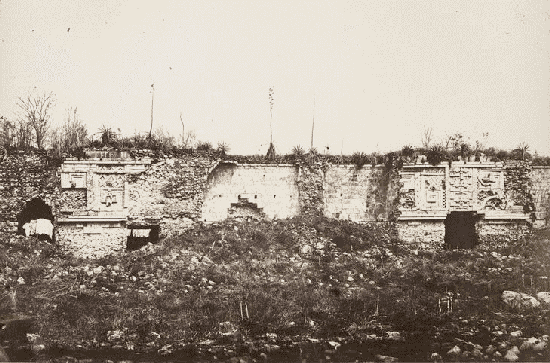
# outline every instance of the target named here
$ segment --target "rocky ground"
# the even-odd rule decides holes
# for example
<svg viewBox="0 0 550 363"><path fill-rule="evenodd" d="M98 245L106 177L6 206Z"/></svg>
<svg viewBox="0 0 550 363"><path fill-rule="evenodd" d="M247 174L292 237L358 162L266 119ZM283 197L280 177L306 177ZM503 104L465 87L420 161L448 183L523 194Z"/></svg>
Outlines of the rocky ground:
<svg viewBox="0 0 550 363"><path fill-rule="evenodd" d="M9 287L0 296L1 345L12 360L93 361L226 361L230 362L411 361L549 361L548 336L550 332L550 242L545 232L537 232L527 239L481 246L465 251L435 251L424 245L404 244L395 238L390 225L382 224L363 226L345 222L302 218L273 223L231 221L218 225L196 227L185 234L139 250L97 260L82 260L65 255L54 246L31 238L8 236L2 237L0 249L0 281Z"/></svg>

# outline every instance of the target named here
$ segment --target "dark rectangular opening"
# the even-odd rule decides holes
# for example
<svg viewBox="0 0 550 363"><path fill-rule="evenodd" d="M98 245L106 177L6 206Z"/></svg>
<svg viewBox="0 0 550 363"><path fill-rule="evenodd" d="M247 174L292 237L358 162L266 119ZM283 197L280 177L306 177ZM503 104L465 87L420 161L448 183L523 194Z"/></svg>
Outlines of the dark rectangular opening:
<svg viewBox="0 0 550 363"><path fill-rule="evenodd" d="M448 249L473 249L479 242L479 240L476 229L476 223L479 218L475 211L461 211L459 212L452 212L448 214L445 220L445 247Z"/></svg>
<svg viewBox="0 0 550 363"><path fill-rule="evenodd" d="M127 238L127 242L126 246L127 250L136 250L150 243L158 243L159 239L160 231L160 225L133 225L128 227L130 230L130 234ZM133 232L137 230L150 230L144 235L141 233Z"/></svg>

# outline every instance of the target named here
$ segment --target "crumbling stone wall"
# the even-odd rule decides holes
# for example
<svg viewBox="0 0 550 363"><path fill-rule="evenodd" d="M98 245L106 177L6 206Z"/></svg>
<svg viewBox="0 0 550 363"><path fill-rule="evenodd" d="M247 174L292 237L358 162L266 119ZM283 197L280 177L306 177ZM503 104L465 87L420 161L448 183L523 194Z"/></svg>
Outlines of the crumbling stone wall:
<svg viewBox="0 0 550 363"><path fill-rule="evenodd" d="M87 223L65 224L57 230L57 240L59 245L67 252L82 258L100 258L115 253L124 251L126 247L126 241L128 232L123 223Z"/></svg>
<svg viewBox="0 0 550 363"><path fill-rule="evenodd" d="M492 248L501 247L511 241L516 241L530 233L530 227L528 223L524 221L507 221L509 222L500 221L496 222L484 221L476 223L476 229L479 238L480 244L486 248Z"/></svg>
<svg viewBox="0 0 550 363"><path fill-rule="evenodd" d="M397 209L396 199L399 192L399 173L392 165L384 166L364 166L360 168L354 165L333 165L327 169L324 187L324 215L331 218L348 219L359 222L374 221L386 221L396 217Z"/></svg>
<svg viewBox="0 0 550 363"><path fill-rule="evenodd" d="M397 196L400 189L399 170L392 163L376 166L337 165L315 157L298 160L296 164L237 164L229 162L222 163L210 156L185 155L178 157L167 157L149 166L142 166L146 171L126 175L124 181L124 209L120 208L120 219L104 221L106 232L101 234L95 222L70 225L66 220L58 229L61 243L77 251L75 246L96 245L98 255L104 249L116 251L124 248L128 231L125 225L140 224L161 226L161 237L177 234L194 223L220 220L237 215L274 218L286 218L298 215L324 215L328 217L361 221L391 220L395 217ZM64 208L70 210L69 216L93 216L90 204L90 176L82 186L61 189L61 178L59 168L42 154L20 154L5 157L0 164L0 229L15 232L17 228L17 215L31 198L40 198L50 205L56 220ZM506 165L506 198L520 209L531 211L538 222L548 217L550 206L550 168L535 167L531 169L522 163ZM437 245L443 243L444 227L442 220L414 220L398 222L397 227L402 239L413 242L425 242ZM499 238L523 233L524 227L517 229L518 222L504 223L481 220L478 227L481 242Z"/></svg>
<svg viewBox="0 0 550 363"><path fill-rule="evenodd" d="M17 232L17 216L23 209L26 203L34 198L40 198L50 207L55 218L58 214L58 205L60 186L60 178L58 172L58 166L50 159L44 155L28 152L20 152L15 154L6 156L0 163L0 230L4 232Z"/></svg>
<svg viewBox="0 0 550 363"><path fill-rule="evenodd" d="M531 168L530 178L531 180L531 193L535 207L535 221L534 223L535 227L541 227L548 226L550 222L550 167L546 166L535 166Z"/></svg>
<svg viewBox="0 0 550 363"><path fill-rule="evenodd" d="M521 207L525 213L533 213L535 210L535 206L532 194L531 166L528 162L512 161L505 164L505 179L504 183L506 196L513 204L515 206Z"/></svg>
<svg viewBox="0 0 550 363"><path fill-rule="evenodd" d="M153 164L143 173L127 176L127 208L129 221L144 221L150 219L161 221L161 237L171 235L193 224L201 219L205 190L209 173L217 165L217 161L207 157L182 156L178 158L166 158L157 163Z"/></svg>
<svg viewBox="0 0 550 363"><path fill-rule="evenodd" d="M369 194L372 188L371 184L372 180L373 168L370 166L363 166L361 169L354 165L334 165L327 170L325 181L324 200L325 207L324 214L326 217L340 219L347 219L359 222L375 220L375 216L367 212L367 204L371 205L371 197Z"/></svg>
<svg viewBox="0 0 550 363"><path fill-rule="evenodd" d="M445 230L445 225L443 220L424 220L422 221L400 221L395 224L399 238L404 241L417 246L422 249L432 249L443 248L444 244Z"/></svg>
<svg viewBox="0 0 550 363"><path fill-rule="evenodd" d="M74 213L76 211L85 210L87 206L87 190L82 188L80 189L69 189L61 191L58 203L62 211Z"/></svg>
<svg viewBox="0 0 550 363"><path fill-rule="evenodd" d="M310 155L304 160L298 161L299 173L297 184L299 192L298 196L299 200L299 210L301 215L318 216L324 214L324 197L325 179L326 173L331 165L324 160L316 159L315 155Z"/></svg>

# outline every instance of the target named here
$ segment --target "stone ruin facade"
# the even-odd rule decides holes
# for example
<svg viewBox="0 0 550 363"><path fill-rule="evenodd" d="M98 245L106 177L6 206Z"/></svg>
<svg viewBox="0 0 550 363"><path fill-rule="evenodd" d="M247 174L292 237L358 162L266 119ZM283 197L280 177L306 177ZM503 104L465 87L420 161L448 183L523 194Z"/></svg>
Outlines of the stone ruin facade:
<svg viewBox="0 0 550 363"><path fill-rule="evenodd" d="M37 233L45 219L52 221L53 239L67 250L84 257L97 257L128 248L137 248L146 243L183 232L194 224L217 222L230 218L276 219L312 214L358 222L381 222L393 220L401 239L413 243L441 246L457 233L453 226L464 225L483 242L510 236L520 236L532 226L541 227L548 225L550 198L550 167L518 167L510 164L481 162L448 162L435 166L425 163L407 164L396 170L383 165L361 167L324 163L310 165L292 164L241 164L194 155L156 160L131 158L127 155L105 153L101 155L90 155L86 160L66 159L61 166L44 164L45 158L26 156L12 156L0 163L0 177L3 181L0 196L4 204L0 209L0 226L4 231L21 232L22 227L16 218L33 199L43 201L51 210L51 216L36 216L36 221L26 219L28 234Z"/></svg>
<svg viewBox="0 0 550 363"><path fill-rule="evenodd" d="M405 165L401 173L401 187L399 205L400 215L398 224L401 238L410 242L441 243L445 240L446 233L449 240L449 226L466 218L470 220L482 240L512 233L523 233L529 222L533 222L533 215L526 210L525 206L519 204L515 195L517 189L510 185L507 176L511 173L503 163L463 162L459 161L435 166L423 164Z"/></svg>
<svg viewBox="0 0 550 363"><path fill-rule="evenodd" d="M81 253L84 249L84 255L99 256L111 251L118 251L124 249L128 234L128 211L131 198L135 198L129 187L128 176L143 173L151 164L151 160L143 160L135 161L121 158L117 160L68 160L63 163L60 172L60 201L59 216L57 220L57 241L70 251Z"/></svg>

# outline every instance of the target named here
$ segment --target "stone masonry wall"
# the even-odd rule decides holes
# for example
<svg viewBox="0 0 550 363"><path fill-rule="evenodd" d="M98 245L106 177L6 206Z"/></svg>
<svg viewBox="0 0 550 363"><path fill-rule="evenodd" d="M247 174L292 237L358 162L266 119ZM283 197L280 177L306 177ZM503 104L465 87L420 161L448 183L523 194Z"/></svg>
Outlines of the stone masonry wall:
<svg viewBox="0 0 550 363"><path fill-rule="evenodd" d="M550 167L545 167L541 166L539 167L535 166L531 168L531 176L530 174L532 185L531 194L532 194L535 206L535 227L539 227L548 226L550 219Z"/></svg>
<svg viewBox="0 0 550 363"><path fill-rule="evenodd" d="M79 224L65 224L57 230L57 240L60 246L67 252L83 258L98 258L115 253L124 251L126 246L127 230L121 223L100 224L88 223L81 223Z"/></svg>
<svg viewBox="0 0 550 363"><path fill-rule="evenodd" d="M405 221L397 222L396 225L397 232L400 239L411 244L415 244L422 248L441 248L444 246L445 228L444 221Z"/></svg>
<svg viewBox="0 0 550 363"><path fill-rule="evenodd" d="M128 184L127 197L128 218L130 222L134 221L157 220L161 221L161 236L171 235L201 219L205 190L209 173L218 162L208 158L183 156L179 158L168 158L152 165L145 172L135 175L127 175Z"/></svg>
<svg viewBox="0 0 550 363"><path fill-rule="evenodd" d="M530 229L527 223L505 222L493 222L481 221L476 224L476 231L479 237L480 245L484 246L487 248L500 247L504 243L521 239L523 237L529 233Z"/></svg>
<svg viewBox="0 0 550 363"><path fill-rule="evenodd" d="M375 220L374 216L368 214L366 205L369 192L371 188L370 184L373 168L369 166L365 166L358 168L354 165L335 165L328 169L325 177L324 200L324 215L329 218L344 219L361 222L362 221L371 221Z"/></svg>
<svg viewBox="0 0 550 363"><path fill-rule="evenodd" d="M287 218L303 214L324 215L331 218L348 219L359 222L391 219L399 189L398 173L394 167L376 166L337 165L313 160L306 165L276 164L240 164L225 162L202 156L183 156L176 158L166 158L147 167L143 173L126 175L124 182L124 217L130 223L161 224L161 238L176 234L198 222L220 221L232 216L250 216L262 218ZM89 186L61 189L61 178L58 166L51 163L45 156L24 153L4 157L0 164L0 230L13 233L17 227L16 216L30 199L38 197L48 204L57 220L62 208L76 211L89 208ZM128 230L122 221L115 222L103 221L104 233L99 233L99 223L65 224L57 229L61 242L74 247L93 243L96 247L86 247L91 255L100 254L106 248L114 251L123 249ZM515 195L532 197L536 220L539 225L547 223L550 215L550 167L531 167L527 184L522 173L517 179L532 189ZM443 245L444 230L443 220L399 221L397 227L400 237L405 241ZM477 227L481 242L524 233L526 227L514 222L481 220Z"/></svg>
<svg viewBox="0 0 550 363"><path fill-rule="evenodd" d="M57 216L60 185L60 178L58 172L58 166L53 164L45 156L33 154L21 154L6 156L0 163L0 230L4 232L17 232L17 214L21 212L27 202L34 198L41 198L44 202L50 206L55 217Z"/></svg>
<svg viewBox="0 0 550 363"><path fill-rule="evenodd" d="M324 216L331 218L347 219L358 222L390 220L395 207L394 203L399 191L398 175L394 168L382 166L373 167L369 166L358 167L354 165L332 165L326 172L324 187Z"/></svg>

